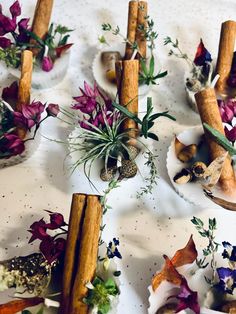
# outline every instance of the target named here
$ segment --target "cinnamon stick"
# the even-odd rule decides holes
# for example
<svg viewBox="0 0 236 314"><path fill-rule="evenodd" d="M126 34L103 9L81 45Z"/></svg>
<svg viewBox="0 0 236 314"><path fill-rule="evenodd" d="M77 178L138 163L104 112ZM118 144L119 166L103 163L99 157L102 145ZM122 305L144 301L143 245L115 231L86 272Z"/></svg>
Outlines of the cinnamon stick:
<svg viewBox="0 0 236 314"><path fill-rule="evenodd" d="M136 55L136 58L142 58L146 59L146 53L147 47L145 35L143 29L145 30L147 27L147 14L148 6L146 1L139 1L138 4L138 10L137 25L135 41L137 42L139 51L139 54Z"/></svg>
<svg viewBox="0 0 236 314"><path fill-rule="evenodd" d="M126 43L125 58L125 60L129 60L132 56L133 52L133 50L130 44L135 42L137 25L138 19L138 1L129 1L128 21L127 32L127 38L129 42Z"/></svg>
<svg viewBox="0 0 236 314"><path fill-rule="evenodd" d="M40 39L44 39L48 31L53 5L53 0L38 0L36 5L33 22L32 27L32 32L37 35ZM35 56L39 53L40 49L36 48L32 48L33 55ZM38 45L37 41L31 38L30 43L33 44Z"/></svg>
<svg viewBox="0 0 236 314"><path fill-rule="evenodd" d="M70 300L70 295L71 295L74 278L75 265L76 261L76 257L78 248L78 244L81 238L82 223L84 215L86 198L86 195L75 193L77 194L73 194L71 208L68 231L66 248L65 255L64 263L65 267L65 270L63 274L63 283L61 303L60 312L62 314L69 314Z"/></svg>
<svg viewBox="0 0 236 314"><path fill-rule="evenodd" d="M96 269L99 237L102 213L102 208L98 196L87 195L87 200L84 219L83 222L82 232L79 251L79 255L78 266L73 287L71 295L70 311L68 312L71 314L87 314L89 309L87 305L83 301L84 297L86 297L88 290L86 286L87 283L92 281L94 277Z"/></svg>
<svg viewBox="0 0 236 314"><path fill-rule="evenodd" d="M137 115L138 113L138 86L139 60L125 60L116 64L117 78L119 100L120 104L125 106L131 112ZM138 129L137 123L133 120L128 118L124 121L122 126L123 130L130 130L129 134L131 138L137 137Z"/></svg>
<svg viewBox="0 0 236 314"><path fill-rule="evenodd" d="M21 77L19 83L18 94L18 98L16 106L16 111L21 111L22 109L22 104L29 104L30 102L31 86L32 77L33 63L33 59L32 52L28 50L26 50L22 52L21 61ZM27 132L27 130L23 128L18 128L17 131L18 136L22 139L24 139Z"/></svg>
<svg viewBox="0 0 236 314"><path fill-rule="evenodd" d="M220 132L225 135L223 126L218 106L216 97L215 90L211 88L206 89L201 91L195 94L195 98L198 106L198 110L201 118L202 123L206 123ZM235 190L236 185L235 182L235 178L234 171L231 165L231 159L229 155L224 163L222 171L219 182L222 189L226 194L232 194ZM216 158L226 153L225 149L221 146L214 140L212 138L208 132L204 130L207 142L209 147L211 160L213 161Z"/></svg>
<svg viewBox="0 0 236 314"><path fill-rule="evenodd" d="M227 21L223 23L222 22L218 54L216 70L216 73L220 75L220 77L216 85L216 88L219 93L224 95L227 94L227 81L230 74L233 58L234 50L236 35L236 22L234 21Z"/></svg>

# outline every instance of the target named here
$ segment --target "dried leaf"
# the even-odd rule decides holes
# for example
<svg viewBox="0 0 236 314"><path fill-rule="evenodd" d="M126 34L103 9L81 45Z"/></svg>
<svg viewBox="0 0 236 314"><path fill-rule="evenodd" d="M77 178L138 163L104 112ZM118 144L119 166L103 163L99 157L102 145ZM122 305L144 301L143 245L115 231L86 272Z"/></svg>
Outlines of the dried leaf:
<svg viewBox="0 0 236 314"><path fill-rule="evenodd" d="M177 156L178 159L183 162L188 162L195 157L195 156L197 152L197 146L196 144L193 144L186 146L181 150Z"/></svg>
<svg viewBox="0 0 236 314"><path fill-rule="evenodd" d="M207 168L204 174L204 179L207 183L206 184L202 184L203 188L207 190L211 190L217 183L219 179L220 178L224 163L227 157L228 153L227 151L226 153L218 157L214 160L211 163Z"/></svg>
<svg viewBox="0 0 236 314"><path fill-rule="evenodd" d="M188 242L185 247L177 251L176 252L171 260L166 256L164 254L165 261L165 265L161 272L158 273L153 277L152 282L152 287L154 291L158 288L162 281L166 280L174 284L179 285L180 285L182 281L182 277L175 268L175 267L179 267L184 265L193 263L195 259L196 259L198 254L195 245L191 234L191 236Z"/></svg>
<svg viewBox="0 0 236 314"><path fill-rule="evenodd" d="M176 156L180 155L179 154L183 149L184 147L185 149L186 145L180 142L178 138L175 136L175 144L174 142Z"/></svg>
<svg viewBox="0 0 236 314"><path fill-rule="evenodd" d="M179 267L184 265L193 263L195 259L196 259L198 254L196 249L195 244L191 234L191 236L186 246L183 248L177 251L171 260L173 264L175 267Z"/></svg>
<svg viewBox="0 0 236 314"><path fill-rule="evenodd" d="M165 265L161 272L158 273L153 277L152 282L152 287L154 292L164 280L165 280L176 285L178 285L180 286L182 281L182 277L175 268L173 264L169 258L165 255L164 254L165 264Z"/></svg>

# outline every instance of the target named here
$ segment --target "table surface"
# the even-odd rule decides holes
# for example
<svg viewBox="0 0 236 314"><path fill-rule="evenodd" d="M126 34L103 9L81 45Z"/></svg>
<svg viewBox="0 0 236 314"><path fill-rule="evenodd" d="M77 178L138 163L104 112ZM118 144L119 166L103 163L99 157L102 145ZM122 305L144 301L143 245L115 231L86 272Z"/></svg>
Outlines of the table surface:
<svg viewBox="0 0 236 314"><path fill-rule="evenodd" d="M113 206L104 218L106 226L103 236L107 242L114 236L120 238L123 259L118 261L121 272L121 292L118 313L140 314L147 313L148 301L148 286L154 273L162 266L162 253L172 255L176 249L185 245L190 234L194 234L196 242L200 247L206 244L197 235L190 220L194 214L207 222L209 217L215 217L218 221L217 240L234 240L236 221L235 215L220 208L211 208L203 209L189 204L178 196L171 185L166 171L166 156L168 147L174 135L187 128L201 124L198 115L189 109L185 99L184 86L184 73L187 69L183 60L178 60L173 57L168 57L168 47L163 46L163 39L167 36L178 38L183 50L193 57L201 37L214 58L217 53L221 22L235 18L236 4L235 0L174 0L170 1L160 0L149 0L149 15L154 19L159 35L156 49L156 53L163 69L168 69L168 76L160 81L159 85L153 87L150 93L157 111L169 110L176 118L176 122L160 119L154 128L160 139L153 147L158 156L159 182L152 195L138 200L135 195L138 188L143 184L141 175L135 178L121 183L121 187L111 193L107 202ZM33 247L27 244L29 237L27 230L30 224L44 215L43 210L60 211L68 219L72 193L77 192L96 193L88 183L81 170L71 173L70 167L71 163L66 146L46 139L59 139L66 142L70 130L67 125L60 122L56 119L48 119L41 131L40 145L31 158L21 164L0 170L0 205L1 211L0 232L0 253L1 259L14 255L24 254L32 252ZM101 33L101 24L105 22L120 26L121 32L126 33L128 1L102 0L98 1L56 0L52 20L57 23L64 24L75 30L70 36L74 43L68 72L63 82L54 88L42 91L32 90L33 98L58 104L67 107L72 103L72 96L79 95L79 88L85 80L92 83L92 61L99 48L98 37ZM21 1L24 16L32 16L36 0ZM1 88L14 80L1 64L0 70L1 78ZM9 1L2 0L3 9L9 6ZM140 109L145 108L145 98L140 103ZM102 192L106 185L102 184L97 188Z"/></svg>

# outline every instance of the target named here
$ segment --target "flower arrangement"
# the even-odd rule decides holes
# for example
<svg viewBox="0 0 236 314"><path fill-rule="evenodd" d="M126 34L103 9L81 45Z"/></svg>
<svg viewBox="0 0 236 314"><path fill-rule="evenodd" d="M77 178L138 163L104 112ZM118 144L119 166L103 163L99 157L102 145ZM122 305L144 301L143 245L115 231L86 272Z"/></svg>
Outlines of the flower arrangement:
<svg viewBox="0 0 236 314"><path fill-rule="evenodd" d="M151 292L149 314L158 313L164 309L170 308L176 312L186 309L190 309L196 314L200 313L204 307L223 312L227 312L235 307L235 297L234 292L236 280L235 273L235 257L236 247L225 241L221 242L223 248L221 258L219 252L220 245L215 239L215 232L217 228L217 223L215 218L208 220L208 227L205 227L204 222L197 217L193 217L192 222L200 235L208 241L206 248L204 248L201 254L202 258L198 258L199 253L196 249L195 244L191 236L187 244L184 248L177 251L171 259L164 255L165 265L163 269L154 276L152 282Z"/></svg>
<svg viewBox="0 0 236 314"><path fill-rule="evenodd" d="M155 156L139 138L140 137L149 138L154 140L158 140L157 135L150 131L154 123L157 118L164 117L175 120L168 112L157 113L153 113L152 99L148 97L147 104L147 111L142 120L125 107L113 101L101 91L95 83L93 88L85 82L84 89L80 89L83 95L73 98L77 102L71 107L78 112L79 124L75 127L78 131L77 137L70 141L71 152L79 151L80 157L73 165L74 169L80 165L84 165L85 174L89 179L93 162L98 159L102 159L104 163L100 176L102 180L107 181L117 180L120 181L125 178L130 178L136 175L138 169L135 160L139 153L142 147L146 150L147 166L150 166L150 176L147 180L147 187L143 189L142 194L151 192L152 188L156 181L158 175L155 163ZM140 130L129 129L125 130L122 127L123 122L128 118L140 125ZM133 138L137 144L131 144ZM73 118L73 114L68 115Z"/></svg>
<svg viewBox="0 0 236 314"><path fill-rule="evenodd" d="M42 304L38 313L43 314L46 307L59 307L61 302L54 300L54 297L61 294L60 290L56 293L51 295L48 291L48 287L54 280L54 276L56 272L61 270L65 256L67 238L69 225L65 222L62 214L45 210L49 215L49 222L45 221L43 218L33 223L28 231L32 234L29 243L35 241L39 241L39 251L26 256L15 257L6 261L0 262L0 292L12 288L16 289L15 294L17 299L4 304L0 304L0 311L4 311L11 310L15 313L24 309ZM115 278L120 277L120 271L113 270L114 265L110 265L111 261L115 258L121 259L122 257L118 249L119 243L119 239L113 238L106 247L101 239L99 246L102 250L98 252L96 273L92 282L87 282L86 286L89 291L83 302L93 309L93 313L108 313L112 306L114 299L120 294ZM33 297L19 297L18 295L26 292L35 296ZM28 309L26 313L31 313Z"/></svg>
<svg viewBox="0 0 236 314"><path fill-rule="evenodd" d="M11 16L9 17L3 13L3 8L1 8L0 19L0 35L1 33L0 42L0 60L4 61L6 65L17 69L20 66L21 52L26 49L37 49L37 54L35 62L43 69L41 70L48 72L52 70L55 61L67 50L73 45L68 43L69 33L73 31L64 26L51 24L46 35L43 39L33 32L32 28L29 24L30 18L22 18L18 20L21 15L21 7L18 0L11 5L9 9Z"/></svg>
<svg viewBox="0 0 236 314"><path fill-rule="evenodd" d="M10 87L7 87L3 89L2 97L4 101L0 102L0 159L8 159L14 156L21 155L23 154L26 148L26 143L34 139L37 132L40 126L47 118L52 117L56 117L59 111L59 106L56 104L43 104L39 101L34 101L29 104L23 104L20 111L14 110L17 99L18 91L18 86L17 82L13 82ZM30 135L31 132L32 136L22 137L18 130L22 129ZM43 113L46 113L46 117L42 117Z"/></svg>

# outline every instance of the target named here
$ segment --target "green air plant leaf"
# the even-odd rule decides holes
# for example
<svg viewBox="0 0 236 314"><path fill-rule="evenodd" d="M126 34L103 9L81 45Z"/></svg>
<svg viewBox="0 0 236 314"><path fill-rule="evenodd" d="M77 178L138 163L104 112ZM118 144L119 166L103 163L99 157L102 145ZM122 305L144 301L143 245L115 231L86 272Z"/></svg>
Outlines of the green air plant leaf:
<svg viewBox="0 0 236 314"><path fill-rule="evenodd" d="M153 77L155 64L154 56L152 55L150 60L149 67L149 73L150 77Z"/></svg>
<svg viewBox="0 0 236 314"><path fill-rule="evenodd" d="M41 46L44 46L45 44L43 40L34 33L26 29L24 31L32 38L38 42Z"/></svg>
<svg viewBox="0 0 236 314"><path fill-rule="evenodd" d="M236 155L236 150L229 140L222 134L220 132L213 128L209 125L207 123L203 123L204 128L208 131L217 142L220 145L227 151L228 151L231 156Z"/></svg>
<svg viewBox="0 0 236 314"><path fill-rule="evenodd" d="M141 120L133 113L132 113L124 106L120 105L113 101L112 104L112 105L125 115L127 117L133 120L139 124L142 124ZM132 99L131 101L133 101Z"/></svg>

